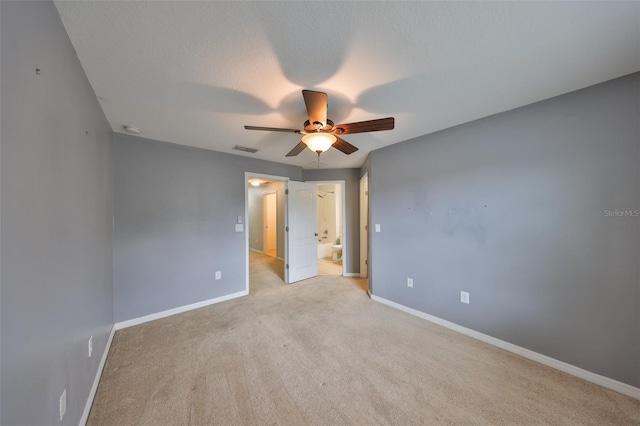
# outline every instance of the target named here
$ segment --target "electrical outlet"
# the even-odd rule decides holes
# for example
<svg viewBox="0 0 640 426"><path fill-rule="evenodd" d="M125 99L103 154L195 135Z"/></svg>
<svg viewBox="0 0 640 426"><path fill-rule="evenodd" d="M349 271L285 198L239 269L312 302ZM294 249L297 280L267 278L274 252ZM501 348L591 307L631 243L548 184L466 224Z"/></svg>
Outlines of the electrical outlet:
<svg viewBox="0 0 640 426"><path fill-rule="evenodd" d="M407 278L407 286L411 288L413 288L413 279L411 278Z"/></svg>
<svg viewBox="0 0 640 426"><path fill-rule="evenodd" d="M62 393L59 400L59 413L60 421L62 421L66 411L66 388L65 388Z"/></svg>
<svg viewBox="0 0 640 426"><path fill-rule="evenodd" d="M221 271L216 271L215 274L215 280L220 280L221 278Z"/></svg>
<svg viewBox="0 0 640 426"><path fill-rule="evenodd" d="M464 291L461 291L460 294L460 302L467 304L469 304L469 293Z"/></svg>
<svg viewBox="0 0 640 426"><path fill-rule="evenodd" d="M89 340L88 341L88 357L90 357L92 356L93 346L93 336L90 336Z"/></svg>

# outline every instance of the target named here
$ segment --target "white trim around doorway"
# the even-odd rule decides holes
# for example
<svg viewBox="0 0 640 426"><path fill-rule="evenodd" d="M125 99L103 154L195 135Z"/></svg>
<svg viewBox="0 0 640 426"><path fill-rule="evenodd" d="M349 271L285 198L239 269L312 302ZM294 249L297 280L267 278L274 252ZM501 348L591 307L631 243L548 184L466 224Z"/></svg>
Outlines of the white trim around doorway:
<svg viewBox="0 0 640 426"><path fill-rule="evenodd" d="M245 172L244 177L245 198L244 207L244 220L245 224L244 229L245 234L244 243L245 269L245 290L248 295L250 290L249 285L249 251L250 247L249 240L249 232L248 191L249 191L248 184L249 179L254 178L262 179L272 181L279 181L284 182L286 190L290 178L288 177L271 175L251 172ZM286 237L284 240L285 265L288 253ZM283 210L285 227L288 219L286 209Z"/></svg>
<svg viewBox="0 0 640 426"><path fill-rule="evenodd" d="M347 232L346 211L347 210L346 203L346 180L321 180L315 181L304 181L307 183L312 183L317 185L328 184L341 185L342 197L342 247L343 256L342 269L342 276L346 277L353 276L359 276L359 274L354 274L345 272L352 266L347 262L347 258L344 254L347 253L348 240L347 235L348 233L350 237L350 232Z"/></svg>

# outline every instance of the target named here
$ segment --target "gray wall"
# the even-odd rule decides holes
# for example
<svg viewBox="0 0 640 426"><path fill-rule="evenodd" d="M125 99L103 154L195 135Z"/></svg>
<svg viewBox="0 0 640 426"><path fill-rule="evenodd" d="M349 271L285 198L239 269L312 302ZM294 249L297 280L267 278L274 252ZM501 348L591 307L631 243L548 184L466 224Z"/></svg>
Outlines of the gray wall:
<svg viewBox="0 0 640 426"><path fill-rule="evenodd" d="M639 130L640 74L636 74L372 152L370 168L371 224L381 223L382 233L372 233L372 289L376 295L634 386L640 386L639 217L607 217L605 210L639 210ZM470 291L470 305L460 303L460 290ZM406 277L414 278L414 288L406 287Z"/></svg>
<svg viewBox="0 0 640 426"><path fill-rule="evenodd" d="M346 251L343 251L343 265L345 273L360 273L359 255L360 251L359 246L359 191L360 169L309 169L303 171L304 181L322 181L345 180L346 220L344 227L344 239L348 245Z"/></svg>
<svg viewBox="0 0 640 426"><path fill-rule="evenodd" d="M1 306L1 424L6 425L78 425L113 324L112 265L112 213L111 136L109 127L52 2L4 2L0 3L1 53L1 216ZM67 411L63 421L59 421L59 396L67 388ZM87 341L92 334L94 339L94 352L90 359L87 353ZM35 75L36 66L41 69L41 75Z"/></svg>
<svg viewBox="0 0 640 426"><path fill-rule="evenodd" d="M234 226L239 215L244 215L245 191L245 172L250 172L288 177L294 180L302 180L302 168L250 158L116 134L114 138L114 318L119 322L238 292L245 290L245 233L235 233ZM222 280L214 280L216 270L222 271Z"/></svg>
<svg viewBox="0 0 640 426"><path fill-rule="evenodd" d="M248 197L249 233L249 244L252 249L262 252L264 248L263 229L264 224L263 209L263 196L268 193L276 192L277 203L276 207L277 211L277 228L276 232L277 238L277 257L284 260L285 229L285 182L272 182L258 187L249 187Z"/></svg>

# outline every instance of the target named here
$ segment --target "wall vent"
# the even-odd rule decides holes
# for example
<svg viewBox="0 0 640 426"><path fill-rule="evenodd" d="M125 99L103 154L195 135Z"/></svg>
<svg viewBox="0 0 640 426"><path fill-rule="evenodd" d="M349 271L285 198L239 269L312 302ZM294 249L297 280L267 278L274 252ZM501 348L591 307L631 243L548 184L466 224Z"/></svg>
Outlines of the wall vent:
<svg viewBox="0 0 640 426"><path fill-rule="evenodd" d="M251 153L255 153L259 150L252 148L244 147L242 146L236 145L231 149L245 152Z"/></svg>

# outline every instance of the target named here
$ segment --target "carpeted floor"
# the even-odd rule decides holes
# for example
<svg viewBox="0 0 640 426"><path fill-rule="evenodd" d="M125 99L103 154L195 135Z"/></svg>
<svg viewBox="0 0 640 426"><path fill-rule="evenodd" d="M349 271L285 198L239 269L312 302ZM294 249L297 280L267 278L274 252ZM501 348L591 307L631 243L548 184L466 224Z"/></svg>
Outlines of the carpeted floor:
<svg viewBox="0 0 640 426"><path fill-rule="evenodd" d="M90 416L88 425L268 425L435 424L570 424L617 425L640 424L640 402L498 349L370 300L365 291L367 281L327 275L288 286L282 283L276 258L252 254L249 296L122 330L116 332Z"/></svg>
<svg viewBox="0 0 640 426"><path fill-rule="evenodd" d="M255 267L250 269L251 277L255 285L264 286L263 281L268 280L269 276L263 276L263 269L257 266L261 264L265 266L281 280L284 280L284 271L283 262L274 257L261 255L256 252L250 252L250 258ZM328 258L320 258L318 261L318 275L341 275L343 274L341 261L336 262Z"/></svg>
<svg viewBox="0 0 640 426"><path fill-rule="evenodd" d="M343 275L342 265L342 261L334 261L329 258L319 258L318 261L318 275Z"/></svg>

